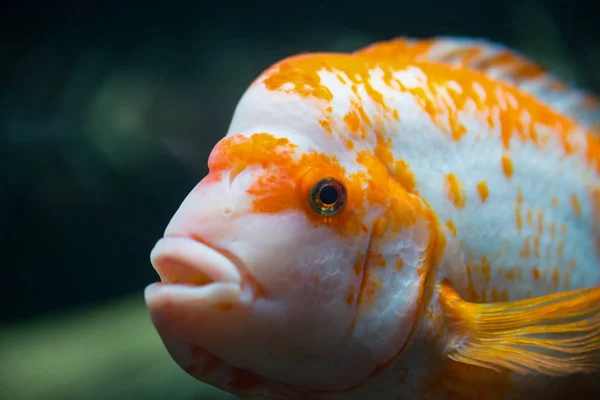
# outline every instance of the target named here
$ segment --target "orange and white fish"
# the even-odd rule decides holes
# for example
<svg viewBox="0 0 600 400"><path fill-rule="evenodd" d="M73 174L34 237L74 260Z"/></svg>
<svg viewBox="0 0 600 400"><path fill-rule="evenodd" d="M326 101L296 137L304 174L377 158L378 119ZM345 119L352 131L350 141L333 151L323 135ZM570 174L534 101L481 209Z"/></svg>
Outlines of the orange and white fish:
<svg viewBox="0 0 600 400"><path fill-rule="evenodd" d="M592 96L562 83L526 58L502 46L479 40L445 37L427 40L401 38L376 44L351 54L304 54L284 59L262 73L241 98L226 136L216 144L208 160L209 172L182 203L150 256L162 282L147 287L145 296L154 323L173 359L192 376L244 398L343 399L528 399L542 394L546 400L599 392L600 350L600 105Z"/></svg>

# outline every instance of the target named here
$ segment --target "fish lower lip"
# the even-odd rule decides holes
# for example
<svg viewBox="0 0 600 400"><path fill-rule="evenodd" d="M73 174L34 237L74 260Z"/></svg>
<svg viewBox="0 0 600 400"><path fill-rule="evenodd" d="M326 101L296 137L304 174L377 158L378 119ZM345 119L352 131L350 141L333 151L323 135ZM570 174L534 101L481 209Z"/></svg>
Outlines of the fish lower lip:
<svg viewBox="0 0 600 400"><path fill-rule="evenodd" d="M215 283L241 283L240 273L234 263L223 254L206 244L188 237L178 237L165 237L159 240L151 252L151 262L160 277L163 284L174 284L192 286L203 286Z"/></svg>

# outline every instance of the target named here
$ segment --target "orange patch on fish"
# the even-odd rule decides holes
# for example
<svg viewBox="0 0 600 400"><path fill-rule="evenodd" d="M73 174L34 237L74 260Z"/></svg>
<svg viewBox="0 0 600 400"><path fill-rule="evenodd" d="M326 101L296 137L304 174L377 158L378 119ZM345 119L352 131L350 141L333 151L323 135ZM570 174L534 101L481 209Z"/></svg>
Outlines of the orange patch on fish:
<svg viewBox="0 0 600 400"><path fill-rule="evenodd" d="M359 131L360 125L360 119L357 112L353 110L351 110L343 118L349 131L353 133L357 133Z"/></svg>
<svg viewBox="0 0 600 400"><path fill-rule="evenodd" d="M456 227L455 223L451 220L447 220L445 224L449 231L450 231L455 237L457 233L456 231Z"/></svg>
<svg viewBox="0 0 600 400"><path fill-rule="evenodd" d="M401 270L404 266L404 259L402 257L398 257L396 260L396 263L395 268L397 271Z"/></svg>
<svg viewBox="0 0 600 400"><path fill-rule="evenodd" d="M575 194L574 193L571 197L571 201L573 210L576 216L580 217L582 213L582 211L581 204L580 204L578 196Z"/></svg>
<svg viewBox="0 0 600 400"><path fill-rule="evenodd" d="M304 98L311 96L328 102L333 99L333 95L330 89L326 85L322 84L318 71L323 64L321 60L310 57L297 56L290 58L279 63L268 71L272 72L263 80L264 85L270 90L279 90L294 93Z"/></svg>
<svg viewBox="0 0 600 400"><path fill-rule="evenodd" d="M268 133L256 133L249 136L239 135L235 135L222 139L213 149L209 157L208 166L211 173L218 173L252 165L258 165L267 168L271 163L288 165L290 161L290 155L296 151L297 145L293 144L286 138L277 138Z"/></svg>
<svg viewBox="0 0 600 400"><path fill-rule="evenodd" d="M392 172L392 176L409 192L415 192L416 186L416 182L414 174L410 170L408 163L401 159L400 159L395 162L394 168Z"/></svg>
<svg viewBox="0 0 600 400"><path fill-rule="evenodd" d="M346 301L348 305L352 305L354 302L354 294L355 296L354 289L355 291L354 286L351 283L349 292L347 296Z"/></svg>
<svg viewBox="0 0 600 400"><path fill-rule="evenodd" d="M382 160L370 152L365 150L358 153L356 161L364 166L369 175L367 179L363 179L367 184L366 199L369 204L382 206L386 210L382 217L386 224L387 232L398 233L404 228L413 226L418 220L430 220L432 211L418 197L408 192L399 182L395 180Z"/></svg>
<svg viewBox="0 0 600 400"><path fill-rule="evenodd" d="M482 202L486 202L486 201L489 196L489 189L487 184L485 181L481 181L477 183L477 188L479 195L480 199Z"/></svg>
<svg viewBox="0 0 600 400"><path fill-rule="evenodd" d="M386 267L387 265L387 260L379 253L369 253L367 257L367 268L372 267Z"/></svg>
<svg viewBox="0 0 600 400"><path fill-rule="evenodd" d="M542 235L544 226L543 217L543 213L540 211L539 210L537 214L538 220L538 231L537 229L538 235Z"/></svg>
<svg viewBox="0 0 600 400"><path fill-rule="evenodd" d="M531 251L530 247L530 242L529 238L526 238L525 241L524 245L520 253L521 257L525 259L528 259L530 256Z"/></svg>
<svg viewBox="0 0 600 400"><path fill-rule="evenodd" d="M334 98L331 90L322 80L320 74L327 72L337 77L342 84L350 86L362 102L367 101L379 108L394 122L398 117L388 106L382 93L373 87L371 78L376 74L388 88L411 94L430 119L457 141L469 134L460 121L461 114L471 110L471 104L475 105L476 115L481 115L481 121L493 128L496 124L490 110L499 109L500 138L504 148L509 149L512 141L529 142L542 148L545 144L536 130L537 125L553 127L565 153L574 151L570 139L577 125L573 120L555 111L515 85L492 78L473 68L457 68L442 62L429 62L425 54L415 50L423 45L399 45L394 41L374 45L350 54L330 53L307 54L290 57L277 63L268 69L256 80L254 84L263 84L268 90L284 92L329 103ZM415 86L405 85L393 72L404 71L409 67L418 70L428 78L425 82ZM600 158L600 140L587 134L587 160L589 165L598 165ZM521 117L524 113L536 116L526 121ZM521 60L518 64L521 69L528 64ZM452 77L453 85L448 85L448 76ZM367 98L358 94L366 93Z"/></svg>
<svg viewBox="0 0 600 400"><path fill-rule="evenodd" d="M364 263L365 256L364 253L358 253L356 262L354 264L354 271L357 276L360 276L362 272Z"/></svg>
<svg viewBox="0 0 600 400"><path fill-rule="evenodd" d="M523 224L523 219L522 214L521 207L523 200L523 196L521 191L519 190L515 207L516 225L519 232L522 230Z"/></svg>
<svg viewBox="0 0 600 400"><path fill-rule="evenodd" d="M502 168L505 176L509 179L511 178L514 172L514 169L513 164L511 158L505 155L503 155L501 161L502 159Z"/></svg>
<svg viewBox="0 0 600 400"><path fill-rule="evenodd" d="M394 165L394 158L393 154L390 149L391 145L391 139L386 137L385 135L378 131L374 131L377 139L377 144L375 148L375 155L387 166Z"/></svg>
<svg viewBox="0 0 600 400"><path fill-rule="evenodd" d="M491 262L489 258L485 255L481 255L479 262L474 262L472 255L469 255L467 258L466 265L468 269L468 274L472 274L471 270L476 273L484 282L489 284L491 280ZM472 281L472 276L470 276L468 280Z"/></svg>
<svg viewBox="0 0 600 400"><path fill-rule="evenodd" d="M454 206L458 208L464 208L466 201L466 194L464 186L458 177L454 173L450 173L446 175L446 182L445 180L446 188L446 192L449 199Z"/></svg>
<svg viewBox="0 0 600 400"><path fill-rule="evenodd" d="M533 223L533 214L531 210L529 208L526 212L526 217L527 221L531 226Z"/></svg>
<svg viewBox="0 0 600 400"><path fill-rule="evenodd" d="M560 272L559 268L555 266L552 270L552 282L554 287L558 287L558 286L560 282Z"/></svg>
<svg viewBox="0 0 600 400"><path fill-rule="evenodd" d="M325 119L321 119L323 120L319 120L320 125L329 133L331 133L333 132L330 121Z"/></svg>
<svg viewBox="0 0 600 400"><path fill-rule="evenodd" d="M562 242L557 244L557 251L556 255L558 259L558 260L562 260L564 256L564 243Z"/></svg>
<svg viewBox="0 0 600 400"><path fill-rule="evenodd" d="M371 274L367 273L363 283L359 297L359 304L373 306L375 303L378 295L383 286L383 282L378 276Z"/></svg>
<svg viewBox="0 0 600 400"><path fill-rule="evenodd" d="M481 258L481 271L485 281L489 283L491 279L491 263L489 259L484 255L482 255Z"/></svg>
<svg viewBox="0 0 600 400"><path fill-rule="evenodd" d="M247 192L255 197L254 211L262 213L276 213L288 210L297 210L305 212L309 220L315 224L329 226L341 236L355 235L368 231L362 220L366 212L365 200L372 205L376 204L381 205L389 210L386 216L388 227L398 232L403 226L412 225L425 210L423 205L417 198L409 197L405 190L392 179L385 165L369 151L360 152L357 161L365 166L365 171L348 174L336 156L315 152L302 153L298 159L294 158L296 147L286 139L275 137L267 133L258 133L248 136L236 135L225 138L215 147L209 159L209 167L212 174L218 174L228 170L242 170L247 167L258 166L262 168L261 174ZM341 210L334 215L324 216L314 211L308 200L314 185L322 179L330 176L342 182L347 192L346 202ZM368 192L362 188L365 184L371 188Z"/></svg>

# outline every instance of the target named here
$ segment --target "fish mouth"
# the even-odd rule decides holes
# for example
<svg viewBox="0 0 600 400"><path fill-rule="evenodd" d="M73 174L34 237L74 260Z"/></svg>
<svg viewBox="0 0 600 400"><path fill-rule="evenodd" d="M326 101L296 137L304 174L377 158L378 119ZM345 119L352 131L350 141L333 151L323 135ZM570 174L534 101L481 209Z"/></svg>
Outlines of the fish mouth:
<svg viewBox="0 0 600 400"><path fill-rule="evenodd" d="M151 253L151 263L161 279L162 284L199 287L220 283L226 283L241 284L240 272L233 261L222 253L203 242L190 237L178 236L167 236L157 242Z"/></svg>
<svg viewBox="0 0 600 400"><path fill-rule="evenodd" d="M242 287L242 278L239 269L233 260L221 252L200 240L185 236L166 236L157 242L151 253L151 261L153 266L160 278L160 282L149 285L145 290L144 295L147 305L152 309L157 310L170 304L201 301L207 305L251 303L252 299L252 294Z"/></svg>

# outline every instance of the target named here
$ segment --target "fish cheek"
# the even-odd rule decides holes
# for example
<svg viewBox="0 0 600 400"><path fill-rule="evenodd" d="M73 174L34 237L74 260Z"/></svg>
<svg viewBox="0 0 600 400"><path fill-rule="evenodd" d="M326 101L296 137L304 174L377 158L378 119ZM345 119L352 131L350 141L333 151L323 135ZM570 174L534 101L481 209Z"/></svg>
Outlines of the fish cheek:
<svg viewBox="0 0 600 400"><path fill-rule="evenodd" d="M431 265L436 262L435 251L438 241L438 226L429 207L415 194L408 193L401 188L395 187L395 181L391 181L387 190L395 194L384 206L383 211L376 219L373 226L373 234L369 249L365 256L364 274L358 300L358 317L354 334L356 340L373 343L369 338L378 337L376 344L371 346L378 367L382 365L401 352L411 335L417 323L419 310L424 296L425 284Z"/></svg>

